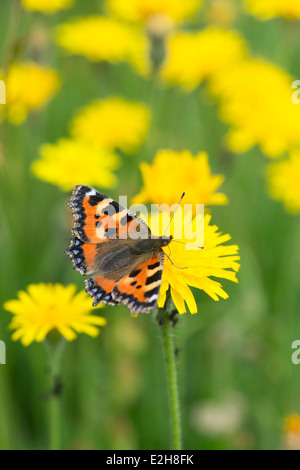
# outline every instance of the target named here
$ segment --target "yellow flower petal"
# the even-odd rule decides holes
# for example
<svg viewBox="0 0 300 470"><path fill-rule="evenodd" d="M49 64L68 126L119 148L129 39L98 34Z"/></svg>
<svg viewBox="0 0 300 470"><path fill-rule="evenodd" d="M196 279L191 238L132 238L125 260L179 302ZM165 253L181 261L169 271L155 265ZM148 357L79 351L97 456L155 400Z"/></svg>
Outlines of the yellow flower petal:
<svg viewBox="0 0 300 470"><path fill-rule="evenodd" d="M214 300L218 302L219 298L227 299L228 295L224 290L220 282L215 281L212 277L215 278L225 279L237 283L236 273L239 269L238 245L222 245L230 239L230 236L226 234L222 235L218 230L218 226L210 225L211 215L208 214L204 216L204 249L186 249L185 243L176 243L175 238L164 251L169 256L165 258L160 291L158 302L158 307L162 309L166 300L166 293L170 286L171 295L175 305L179 313L185 313L186 309L185 302L191 313L197 313L197 305L190 287L197 288L207 293ZM188 213L182 218L177 210L174 216L171 226L171 234L175 232L176 226L183 225L183 232L182 242L189 242L184 238L185 226L195 222ZM156 235L162 235L164 230L162 226L157 223L158 215L152 214L151 219L149 222L152 232Z"/></svg>
<svg viewBox="0 0 300 470"><path fill-rule="evenodd" d="M77 337L77 333L85 333L93 337L99 334L99 326L103 326L107 323L104 318L89 314L91 307L90 298L82 291L76 294L76 285L64 286L60 284L41 284L32 284L27 287L27 292L21 290L18 294L18 300L11 300L4 303L3 307L14 315L9 328L15 330L11 336L14 341L20 340L25 347L35 341L40 342L44 340L48 333L53 330L56 330L69 341L73 340Z"/></svg>
<svg viewBox="0 0 300 470"><path fill-rule="evenodd" d="M297 0L245 0L245 4L249 12L263 20L267 20L276 17L283 17L290 20L300 19L300 2Z"/></svg>
<svg viewBox="0 0 300 470"><path fill-rule="evenodd" d="M16 62L11 64L4 79L6 84L6 105L5 110L7 113L7 117L13 124L21 124L27 117L28 113L37 111L45 106L47 102L51 99L61 86L61 83L57 73L49 67L42 66L34 62Z"/></svg>
<svg viewBox="0 0 300 470"><path fill-rule="evenodd" d="M60 25L57 30L57 43L72 54L79 54L84 56L93 61L105 61L113 63L124 62L129 62L135 69L141 73L146 73L150 70L149 53L149 46L147 37L141 32L139 28L114 19L115 18L94 15L84 18L79 18L67 23Z"/></svg>
<svg viewBox="0 0 300 470"><path fill-rule="evenodd" d="M168 83L181 86L184 90L189 91L198 86L205 80L217 77L247 56L244 40L238 33L217 28L211 28L211 27L199 32L176 32L168 38L167 45L167 57L161 71L161 78Z"/></svg>
<svg viewBox="0 0 300 470"><path fill-rule="evenodd" d="M150 118L150 113L147 107L142 103L126 101L124 98L113 97L100 101L96 101L81 110L74 118L71 124L71 134L74 138L109 149L113 149L117 148L127 153L131 153L137 149L143 141L146 135L148 129Z"/></svg>
<svg viewBox="0 0 300 470"><path fill-rule="evenodd" d="M144 186L139 194L133 199L132 204L138 204L148 202L155 204L161 204L162 202L170 206L177 203L183 191L187 191L183 202L186 204L227 204L227 196L221 193L216 193L225 178L221 175L212 175L208 160L208 156L204 151L195 156L188 150L177 152L169 150L161 150L156 155L151 165L144 162L140 164Z"/></svg>
<svg viewBox="0 0 300 470"><path fill-rule="evenodd" d="M81 141L69 139L61 139L55 144L45 144L40 147L41 158L33 162L31 166L32 172L39 178L50 183L57 185L64 191L69 191L79 182L91 186L99 186L105 188L110 188L116 185L117 179L113 171L119 167L120 161L118 155L97 145ZM88 160L85 159L88 154Z"/></svg>
<svg viewBox="0 0 300 470"><path fill-rule="evenodd" d="M60 9L68 8L72 6L74 2L74 0L22 0L22 4L24 8L34 11L38 11L46 14L50 14L54 13Z"/></svg>
<svg viewBox="0 0 300 470"><path fill-rule="evenodd" d="M269 185L269 190L271 197L282 202L289 213L296 214L300 212L300 151L293 151L289 157L280 161L280 162L269 165L267 169L267 177Z"/></svg>
<svg viewBox="0 0 300 470"><path fill-rule="evenodd" d="M107 8L111 14L115 15L124 20L136 22L143 22L147 20L152 16L157 15L165 15L171 18L176 22L180 22L192 16L199 8L201 4L201 0L162 0L107 0L106 2Z"/></svg>
<svg viewBox="0 0 300 470"><path fill-rule="evenodd" d="M249 59L241 62L217 77L210 83L210 92L220 100L220 118L231 126L227 140L229 148L235 152L245 152L255 145L259 145L262 151L269 157L278 158L287 151L300 147L300 128L298 124L300 119L300 107L292 103L292 88L293 78L278 66L261 59Z"/></svg>

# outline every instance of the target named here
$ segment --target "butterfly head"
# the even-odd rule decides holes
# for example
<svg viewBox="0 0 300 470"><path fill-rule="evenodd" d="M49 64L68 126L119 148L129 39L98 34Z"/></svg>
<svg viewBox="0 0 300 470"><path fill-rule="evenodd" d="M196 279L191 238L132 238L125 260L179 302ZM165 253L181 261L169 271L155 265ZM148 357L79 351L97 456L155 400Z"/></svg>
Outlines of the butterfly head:
<svg viewBox="0 0 300 470"><path fill-rule="evenodd" d="M167 246L168 245L169 245L173 238L172 234L170 237L168 237L164 236L159 238L160 242L160 246L163 247Z"/></svg>

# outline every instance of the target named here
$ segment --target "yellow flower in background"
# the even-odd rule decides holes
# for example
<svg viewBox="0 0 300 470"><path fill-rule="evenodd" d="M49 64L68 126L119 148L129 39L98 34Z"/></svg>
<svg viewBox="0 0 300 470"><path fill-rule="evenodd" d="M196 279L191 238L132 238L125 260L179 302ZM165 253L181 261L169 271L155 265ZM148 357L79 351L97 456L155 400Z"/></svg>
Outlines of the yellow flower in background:
<svg viewBox="0 0 300 470"><path fill-rule="evenodd" d="M151 165L143 161L140 165L144 186L141 192L131 201L136 204L150 202L150 203L159 204L165 203L171 205L178 202L183 191L187 191L184 200L185 204L203 204L207 205L226 204L228 200L225 194L217 192L224 180L224 175L212 175L207 154L202 151L195 156L188 150L178 152L170 150L162 150L157 153Z"/></svg>
<svg viewBox="0 0 300 470"><path fill-rule="evenodd" d="M259 17L260 19L265 20L276 17L283 17L289 20L300 19L300 4L299 0L245 0L245 4L248 11L252 14Z"/></svg>
<svg viewBox="0 0 300 470"><path fill-rule="evenodd" d="M41 158L32 163L31 169L35 176L44 181L57 185L64 191L70 191L79 181L86 185L97 186L108 188L115 186L118 181L113 171L119 167L120 161L118 156L111 151L102 148L96 145L81 141L69 139L61 139L55 144L45 144L40 147L40 152Z"/></svg>
<svg viewBox="0 0 300 470"><path fill-rule="evenodd" d="M202 31L194 33L184 32L178 32L170 36L167 41L167 58L162 67L161 74L162 79L171 84L178 85L189 91L198 86L205 80L214 76L218 77L223 74L226 70L245 58L246 54L246 47L243 38L237 33L233 31L228 31L218 28L208 28Z"/></svg>
<svg viewBox="0 0 300 470"><path fill-rule="evenodd" d="M208 24L226 28L231 26L234 22L238 14L237 0L210 0L206 6L205 11L205 17Z"/></svg>
<svg viewBox="0 0 300 470"><path fill-rule="evenodd" d="M270 195L277 200L282 201L287 211L293 213L300 213L300 150L291 153L289 157L281 161L268 165L267 174Z"/></svg>
<svg viewBox="0 0 300 470"><path fill-rule="evenodd" d="M95 337L101 332L98 327L107 324L104 318L94 315L90 315L91 308L89 296L83 291L76 293L76 286L72 285L64 286L60 284L41 284L32 284L27 287L27 291L18 291L18 299L6 301L4 304L4 309L12 313L14 316L9 326L14 332L11 338L15 341L20 340L23 345L27 346L34 341L39 342L43 341L51 330L56 330L69 341L74 340L80 332Z"/></svg>
<svg viewBox="0 0 300 470"><path fill-rule="evenodd" d="M61 83L57 73L49 67L42 66L32 62L14 63L10 66L5 79L6 85L6 107L5 109L8 120L15 124L20 124L25 121L29 112L36 111L43 107L50 100L60 87Z"/></svg>
<svg viewBox="0 0 300 470"><path fill-rule="evenodd" d="M74 0L22 0L22 3L23 7L29 10L38 11L43 13L50 14L54 13L60 9L63 9L68 8L72 6L74 2Z"/></svg>
<svg viewBox="0 0 300 470"><path fill-rule="evenodd" d="M79 18L67 23L60 25L57 29L57 43L71 53L82 55L93 61L105 61L114 63L123 62L128 62L133 66L141 73L147 73L150 67L148 57L148 41L145 35L136 27L122 22L112 18L99 16L92 16L84 18Z"/></svg>
<svg viewBox="0 0 300 470"><path fill-rule="evenodd" d="M201 0L163 0L165 1L157 0L106 0L107 9L108 9L110 13L119 17L124 20L141 23L147 21L151 15L166 15L176 22L181 22L193 16L198 10L202 2Z"/></svg>
<svg viewBox="0 0 300 470"><path fill-rule="evenodd" d="M214 277L229 280L237 283L236 273L240 266L237 262L240 258L238 254L238 245L223 245L232 237L218 232L218 227L210 224L211 216L207 214L204 216L198 215L202 220L204 228L204 249L188 247L183 243L177 243L174 239L168 247L162 248L169 257L165 256L161 287L158 302L160 309L164 306L166 299L166 294L169 288L174 304L180 314L185 313L186 309L185 303L192 314L197 313L197 305L190 287L194 287L202 290L217 302L220 298L227 299L228 295L223 289L221 283L210 277ZM169 232L174 235L182 226L182 237L180 241L194 244L196 240L186 236L196 229L196 222L200 223L198 218L192 219L191 213L187 212L182 216L180 210L176 210ZM150 222L150 227L153 233L160 236L164 235L165 225L163 217L159 220L153 216Z"/></svg>
<svg viewBox="0 0 300 470"><path fill-rule="evenodd" d="M245 152L255 145L259 145L264 153L270 157L279 157L287 151L300 145L300 107L292 103L292 77L278 66L269 63L262 59L251 59L241 63L215 78L210 90L214 95L220 99L220 118L232 127L228 135L228 145L233 152Z"/></svg>
<svg viewBox="0 0 300 470"><path fill-rule="evenodd" d="M74 118L71 124L71 135L75 138L79 139L108 148L113 149L117 148L127 153L134 152L144 139L148 130L150 118L150 113L145 104L135 102L131 102L119 97L112 97L102 100L95 101L80 111Z"/></svg>
<svg viewBox="0 0 300 470"><path fill-rule="evenodd" d="M300 415L296 413L286 416L284 427L283 442L284 449L289 450L300 450Z"/></svg>

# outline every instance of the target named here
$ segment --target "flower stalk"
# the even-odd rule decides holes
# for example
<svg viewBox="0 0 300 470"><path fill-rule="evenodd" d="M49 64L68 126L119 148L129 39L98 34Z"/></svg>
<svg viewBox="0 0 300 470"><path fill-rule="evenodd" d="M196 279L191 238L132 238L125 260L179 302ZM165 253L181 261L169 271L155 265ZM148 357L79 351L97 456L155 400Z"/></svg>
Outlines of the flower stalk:
<svg viewBox="0 0 300 470"><path fill-rule="evenodd" d="M47 371L49 375L49 383L50 381L49 391L46 395L49 400L49 446L51 450L60 450L61 446L61 428L60 405L60 401L62 389L62 382L60 372L61 359L65 343L65 341L62 337L56 341L52 341L48 339L44 342L47 355Z"/></svg>
<svg viewBox="0 0 300 470"><path fill-rule="evenodd" d="M172 437L173 450L182 450L182 443L181 416L179 395L177 374L176 353L174 345L174 327L178 320L176 317L177 312L174 308L170 296L169 296L165 304L164 308L158 308L157 319L161 335L166 367L170 411L171 415Z"/></svg>

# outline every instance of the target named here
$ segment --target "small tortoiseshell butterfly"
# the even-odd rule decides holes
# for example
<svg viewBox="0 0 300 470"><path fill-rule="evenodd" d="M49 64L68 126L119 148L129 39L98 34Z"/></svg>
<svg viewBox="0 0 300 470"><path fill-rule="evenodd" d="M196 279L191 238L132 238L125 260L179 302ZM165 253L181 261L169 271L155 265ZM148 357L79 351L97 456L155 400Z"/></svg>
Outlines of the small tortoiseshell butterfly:
<svg viewBox="0 0 300 470"><path fill-rule="evenodd" d="M71 208L74 217L73 236L69 247L66 252L72 260L74 269L78 271L83 275L93 275L85 281L86 292L92 297L94 307L101 302L111 305L124 304L130 309L132 315L139 313L149 313L156 305L160 289L164 258L162 247L168 246L173 237L153 237L147 224L140 218L110 198L90 187L81 185L73 187L73 192L68 204Z"/></svg>

